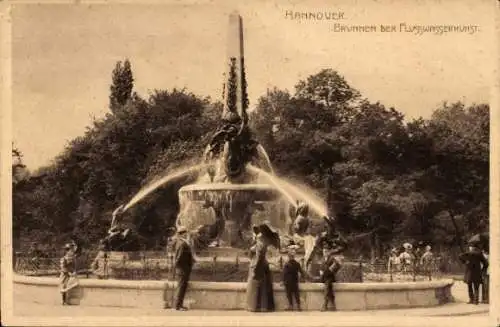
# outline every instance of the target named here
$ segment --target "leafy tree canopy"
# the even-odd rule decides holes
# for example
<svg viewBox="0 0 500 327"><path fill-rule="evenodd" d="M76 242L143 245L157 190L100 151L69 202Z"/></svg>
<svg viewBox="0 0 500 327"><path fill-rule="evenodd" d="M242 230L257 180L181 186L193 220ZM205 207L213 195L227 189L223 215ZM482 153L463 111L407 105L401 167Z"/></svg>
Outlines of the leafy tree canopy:
<svg viewBox="0 0 500 327"><path fill-rule="evenodd" d="M403 115L395 109L364 99L337 71L326 69L297 83L295 93L275 88L260 97L250 117L251 126L270 157L277 174L299 180L321 193L343 229L349 233L363 233L374 230L370 240L372 247L381 253L392 243L409 240L422 241L445 246L458 245L473 233L488 230L489 106L485 104L466 106L461 103L444 104L428 119L405 120ZM75 235L85 238L84 243L93 244L104 235L109 225L111 212L118 205L129 200L135 193L152 180L196 162L217 125L222 111L222 103L194 95L186 90L153 90L146 99L132 92L133 78L129 62L118 63L113 72L110 99L112 113L92 123L83 135L72 140L52 164L13 182L15 239L28 234L43 241L56 241ZM155 245L162 242L163 230L174 222L178 212L177 189L195 177L187 176L172 183L145 199L128 214L138 231ZM23 164L21 153L13 149L13 165ZM33 225L40 231L33 234Z"/></svg>

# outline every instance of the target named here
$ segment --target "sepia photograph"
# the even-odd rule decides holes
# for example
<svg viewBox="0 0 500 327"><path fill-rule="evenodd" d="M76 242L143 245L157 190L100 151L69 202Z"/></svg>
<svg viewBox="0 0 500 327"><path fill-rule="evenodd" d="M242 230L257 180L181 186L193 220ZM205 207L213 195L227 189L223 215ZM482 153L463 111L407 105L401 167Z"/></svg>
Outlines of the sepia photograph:
<svg viewBox="0 0 500 327"><path fill-rule="evenodd" d="M500 248L498 154L499 90L499 1L393 1L389 0L347 1L87 1L3 1L0 5L1 38L2 248L2 325L11 326L270 326L500 326Z"/></svg>

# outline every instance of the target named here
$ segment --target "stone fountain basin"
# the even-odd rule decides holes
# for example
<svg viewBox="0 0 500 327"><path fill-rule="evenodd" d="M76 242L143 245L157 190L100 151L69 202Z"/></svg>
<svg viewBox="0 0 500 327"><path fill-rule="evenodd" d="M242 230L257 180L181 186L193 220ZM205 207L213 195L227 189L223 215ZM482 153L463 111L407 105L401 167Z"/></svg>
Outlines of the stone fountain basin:
<svg viewBox="0 0 500 327"><path fill-rule="evenodd" d="M263 184L237 184L215 183L208 184L195 184L184 186L179 191L180 196L186 196L189 200L197 202L204 202L207 200L222 199L236 201L246 201L251 200L255 201L268 202L273 201L281 197L279 191L271 185Z"/></svg>
<svg viewBox="0 0 500 327"><path fill-rule="evenodd" d="M172 275L172 257L155 253L151 253L142 260L136 253L118 252L109 252L107 261L100 261L98 266L105 267L107 278L125 280L150 280L169 279ZM248 275L250 260L241 250L229 248L234 251L232 256L227 254L228 248L216 248L210 250L222 250L224 255L207 255L203 252L207 256L197 256L190 280L195 281L236 282L245 282ZM359 262L347 261L343 260L341 268L337 274L337 281L348 283L359 283L363 281L363 268ZM287 259L287 255L281 254L275 250L269 253L268 260L274 281L279 283L282 278L283 266ZM309 271L313 276L317 276L319 272L319 263L313 263ZM295 259L304 267L304 260L302 255L298 254ZM99 272L104 274L104 269ZM130 255L135 253L135 257Z"/></svg>
<svg viewBox="0 0 500 327"><path fill-rule="evenodd" d="M201 258L192 269L190 281L236 282L246 282L248 276L249 266L249 260L245 258L240 259L238 263L228 258L221 258L214 262L211 258ZM125 263L115 262L108 262L107 271L107 277L111 279L116 279L125 280L129 279L138 280L153 280L168 279L172 277L171 261L167 259L154 259L149 261L146 265L139 261L130 261ZM353 283L358 283L362 282L362 269L357 262L344 262L337 275L338 282ZM272 260L270 265L273 281L279 283L282 278L282 263L278 260ZM313 265L314 269L318 269L317 265Z"/></svg>
<svg viewBox="0 0 500 327"><path fill-rule="evenodd" d="M373 310L437 306L454 301L451 294L452 280L431 281L396 283L335 283L337 310ZM71 304L86 306L152 308L163 308L170 305L176 284L174 281L136 281L114 280L80 279L80 285L69 294ZM190 282L184 303L192 309L209 310L246 310L246 283ZM59 279L47 277L33 277L14 275L13 278L15 294L25 302L31 302L55 305L60 305ZM323 285L315 283L302 283L300 287L303 310L315 311L320 309L323 301ZM277 310L285 310L287 302L284 288L275 282L274 289Z"/></svg>

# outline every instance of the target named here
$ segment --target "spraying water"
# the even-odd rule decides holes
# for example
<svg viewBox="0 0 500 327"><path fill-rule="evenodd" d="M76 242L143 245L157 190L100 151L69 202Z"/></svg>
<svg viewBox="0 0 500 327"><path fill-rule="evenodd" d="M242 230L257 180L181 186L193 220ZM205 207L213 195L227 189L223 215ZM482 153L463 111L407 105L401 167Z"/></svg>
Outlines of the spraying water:
<svg viewBox="0 0 500 327"><path fill-rule="evenodd" d="M207 164L200 164L198 165L192 166L176 172L170 174L158 180L153 182L144 188L139 191L127 204L124 208L123 211L127 210L140 201L145 197L158 188L163 185L175 179L195 171L199 171L209 165Z"/></svg>
<svg viewBox="0 0 500 327"><path fill-rule="evenodd" d="M292 183L280 178L279 181L285 189L289 190L292 193L297 197L303 200L312 207L315 212L321 216L327 216L328 212L327 207L323 199L319 197L312 191L308 188L303 186L297 185L292 184Z"/></svg>
<svg viewBox="0 0 500 327"><path fill-rule="evenodd" d="M271 174L275 174L274 173L269 156L268 155L264 148L260 143L257 147L257 151L259 155L263 157L269 170Z"/></svg>
<svg viewBox="0 0 500 327"><path fill-rule="evenodd" d="M304 201L318 214L322 216L327 215L326 207L322 201L311 194L306 193L302 191L297 187L291 184L276 176L274 176L260 169L250 165L247 168L251 171L258 173L262 175L272 183L287 199L292 205L296 206L296 198L300 199Z"/></svg>
<svg viewBox="0 0 500 327"><path fill-rule="evenodd" d="M261 169L248 164L247 168L252 172L262 174L281 192L286 198L289 203L294 206L296 205L296 199L279 184L277 178Z"/></svg>

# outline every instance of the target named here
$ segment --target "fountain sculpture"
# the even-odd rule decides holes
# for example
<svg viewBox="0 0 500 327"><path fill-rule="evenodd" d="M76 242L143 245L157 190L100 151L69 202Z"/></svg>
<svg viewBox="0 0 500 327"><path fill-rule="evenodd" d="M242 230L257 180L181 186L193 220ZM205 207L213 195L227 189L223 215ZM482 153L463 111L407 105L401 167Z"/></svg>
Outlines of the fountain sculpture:
<svg viewBox="0 0 500 327"><path fill-rule="evenodd" d="M243 48L243 29L241 17L237 14L230 15L229 32L227 80L224 89L224 106L221 118L221 127L217 129L205 151L203 159L208 166L205 176L196 184L186 186L180 189L179 194L181 208L178 223L198 230L199 237L206 240L213 246L247 247L250 237L251 225L256 222L254 215L260 212L269 216L268 206L283 207L280 194L273 186L259 182L259 175L248 170L248 164L272 174L272 168L265 150L252 136L248 123L248 103ZM206 224L212 220L213 224Z"/></svg>
<svg viewBox="0 0 500 327"><path fill-rule="evenodd" d="M310 225L308 202L295 200L304 196L285 194L283 188L276 184L272 166L265 150L254 138L249 127L247 86L244 61L243 44L243 29L241 16L234 12L229 18L228 53L226 79L224 86L224 105L220 120L221 124L214 133L203 154L202 161L200 165L201 175L196 183L182 187L179 191L180 210L176 224L188 227L196 251L211 255L215 251L220 255L228 257L229 253L245 251L253 240L252 226L267 221L280 231L282 244L300 244L306 252L305 259L308 263L324 242L316 242L316 238L308 234ZM138 201L136 196L125 206L121 206L113 212L113 221L107 237L103 241L110 251L138 251L138 236L133 229L124 227L122 223L124 211ZM321 240L331 236L330 233L322 236ZM326 212L315 212L322 217Z"/></svg>

